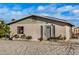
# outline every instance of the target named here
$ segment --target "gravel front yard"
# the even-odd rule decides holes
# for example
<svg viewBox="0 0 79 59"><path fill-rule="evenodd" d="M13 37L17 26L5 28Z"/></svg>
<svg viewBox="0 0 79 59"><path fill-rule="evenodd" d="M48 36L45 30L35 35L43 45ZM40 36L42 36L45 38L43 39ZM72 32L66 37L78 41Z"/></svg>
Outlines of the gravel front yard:
<svg viewBox="0 0 79 59"><path fill-rule="evenodd" d="M68 54L72 55L76 55L79 54L79 45L77 44L72 43L74 44L67 43L63 43L53 42L33 42L29 41L31 42L23 41L14 41L4 40L0 40L0 55L70 55Z"/></svg>

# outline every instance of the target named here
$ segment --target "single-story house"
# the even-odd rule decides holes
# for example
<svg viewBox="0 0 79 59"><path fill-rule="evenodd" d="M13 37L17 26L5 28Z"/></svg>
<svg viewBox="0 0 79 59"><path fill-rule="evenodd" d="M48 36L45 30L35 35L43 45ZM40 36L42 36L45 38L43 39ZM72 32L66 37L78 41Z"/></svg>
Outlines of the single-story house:
<svg viewBox="0 0 79 59"><path fill-rule="evenodd" d="M30 35L28 36L32 36L32 40L38 40L38 38L43 37L41 38L46 39L50 37L56 37L61 35L62 37L66 37L66 39L70 39L72 35L72 27L73 25L65 20L60 19L52 17L46 16L33 15L29 15L31 16L28 16L24 18L14 21L10 23L7 24L10 25L10 31L11 31L10 35L15 35L16 34L20 35L25 34L26 36Z"/></svg>

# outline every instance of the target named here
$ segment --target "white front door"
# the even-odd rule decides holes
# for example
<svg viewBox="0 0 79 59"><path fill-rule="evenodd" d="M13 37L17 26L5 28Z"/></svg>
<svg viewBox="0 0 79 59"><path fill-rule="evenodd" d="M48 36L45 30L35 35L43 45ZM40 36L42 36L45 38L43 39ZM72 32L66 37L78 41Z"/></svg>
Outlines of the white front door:
<svg viewBox="0 0 79 59"><path fill-rule="evenodd" d="M51 37L51 27L52 26L48 25L46 27L46 33L45 31L46 35L46 39L47 38Z"/></svg>

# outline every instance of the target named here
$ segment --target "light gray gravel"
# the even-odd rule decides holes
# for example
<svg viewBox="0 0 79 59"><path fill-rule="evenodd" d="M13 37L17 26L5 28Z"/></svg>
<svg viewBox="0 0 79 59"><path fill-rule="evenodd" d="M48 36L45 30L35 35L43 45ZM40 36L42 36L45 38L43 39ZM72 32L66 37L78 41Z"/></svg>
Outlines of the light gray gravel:
<svg viewBox="0 0 79 59"><path fill-rule="evenodd" d="M79 45L74 43L70 43L60 42L33 42L29 41L31 42L23 41L14 41L4 40L0 40L0 55L78 55L79 53Z"/></svg>

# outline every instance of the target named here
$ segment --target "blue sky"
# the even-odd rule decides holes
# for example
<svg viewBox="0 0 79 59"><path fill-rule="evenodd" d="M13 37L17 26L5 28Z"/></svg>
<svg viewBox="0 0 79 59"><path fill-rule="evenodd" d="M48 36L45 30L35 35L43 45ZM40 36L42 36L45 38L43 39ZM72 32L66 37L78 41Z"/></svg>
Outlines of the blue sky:
<svg viewBox="0 0 79 59"><path fill-rule="evenodd" d="M13 19L16 19L17 20L21 18L28 16L26 15L34 14L48 16L54 17L67 20L77 26L79 26L79 3L0 3L0 19L4 20L7 24L9 22Z"/></svg>

